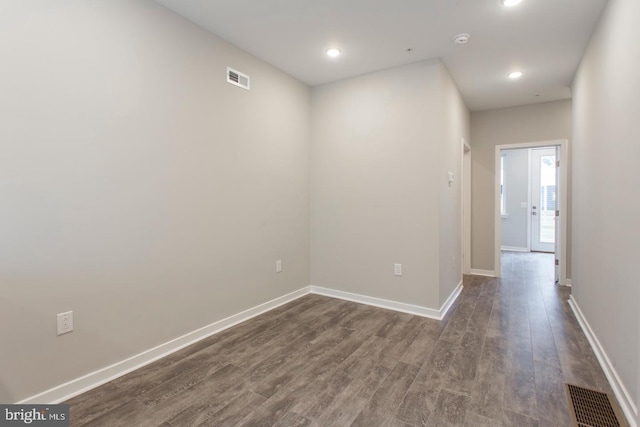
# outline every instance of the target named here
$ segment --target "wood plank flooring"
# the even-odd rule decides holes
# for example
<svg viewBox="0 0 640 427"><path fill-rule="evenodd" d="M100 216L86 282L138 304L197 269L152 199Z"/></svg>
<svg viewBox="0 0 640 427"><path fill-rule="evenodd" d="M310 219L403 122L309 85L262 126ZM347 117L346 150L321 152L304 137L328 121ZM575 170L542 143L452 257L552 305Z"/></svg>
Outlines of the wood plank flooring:
<svg viewBox="0 0 640 427"><path fill-rule="evenodd" d="M69 401L72 426L277 426L570 426L563 385L564 381L612 393L586 338L566 302L569 289L553 285L553 256L545 254L503 253L503 279L465 276L463 292L443 322L311 294L243 323Z"/></svg>

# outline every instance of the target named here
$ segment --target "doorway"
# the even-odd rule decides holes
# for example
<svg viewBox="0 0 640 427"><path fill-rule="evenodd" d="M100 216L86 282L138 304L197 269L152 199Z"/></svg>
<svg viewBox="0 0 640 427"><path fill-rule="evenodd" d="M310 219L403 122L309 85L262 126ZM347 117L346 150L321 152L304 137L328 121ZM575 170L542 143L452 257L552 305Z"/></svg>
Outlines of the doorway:
<svg viewBox="0 0 640 427"><path fill-rule="evenodd" d="M563 211L567 205L567 169L563 162L567 157L567 140L562 140L547 141L517 144L497 145L495 153L495 208L494 267L496 276L501 277L501 250L528 252L532 251L554 253L555 281L560 284L566 285L566 216ZM519 171L521 178L520 182L505 182L505 168L514 167L515 162L509 163L506 159L510 156L515 159L517 152L521 161L516 167ZM507 227L503 230L503 222L518 229L517 234ZM520 196L508 198L510 192L519 192ZM508 244L503 244L503 231Z"/></svg>
<svg viewBox="0 0 640 427"><path fill-rule="evenodd" d="M555 253L556 234L555 233L557 188L557 147L544 147L542 148L525 148L502 150L500 158L500 184L501 250L521 252L540 252Z"/></svg>

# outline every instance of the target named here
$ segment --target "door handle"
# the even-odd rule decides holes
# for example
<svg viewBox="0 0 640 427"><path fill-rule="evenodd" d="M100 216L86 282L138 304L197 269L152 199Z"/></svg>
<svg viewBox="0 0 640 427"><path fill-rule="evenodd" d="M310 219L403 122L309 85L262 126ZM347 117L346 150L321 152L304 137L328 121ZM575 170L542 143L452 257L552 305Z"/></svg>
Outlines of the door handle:
<svg viewBox="0 0 640 427"><path fill-rule="evenodd" d="M537 215L537 212L536 211L532 211L532 215Z"/></svg>

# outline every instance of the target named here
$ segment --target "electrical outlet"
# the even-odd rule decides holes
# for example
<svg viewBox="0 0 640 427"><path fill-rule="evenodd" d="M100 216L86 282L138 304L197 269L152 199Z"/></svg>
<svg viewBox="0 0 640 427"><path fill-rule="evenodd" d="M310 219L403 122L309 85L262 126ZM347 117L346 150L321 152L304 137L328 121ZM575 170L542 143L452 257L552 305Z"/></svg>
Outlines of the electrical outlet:
<svg viewBox="0 0 640 427"><path fill-rule="evenodd" d="M394 263L394 275L397 276L402 276L402 264L400 264L396 263L395 265Z"/></svg>
<svg viewBox="0 0 640 427"><path fill-rule="evenodd" d="M282 272L282 260L277 260L276 263L276 273L278 273Z"/></svg>
<svg viewBox="0 0 640 427"><path fill-rule="evenodd" d="M70 312L61 313L57 315L57 335L61 335L73 331L74 326L73 325L73 311L68 311Z"/></svg>

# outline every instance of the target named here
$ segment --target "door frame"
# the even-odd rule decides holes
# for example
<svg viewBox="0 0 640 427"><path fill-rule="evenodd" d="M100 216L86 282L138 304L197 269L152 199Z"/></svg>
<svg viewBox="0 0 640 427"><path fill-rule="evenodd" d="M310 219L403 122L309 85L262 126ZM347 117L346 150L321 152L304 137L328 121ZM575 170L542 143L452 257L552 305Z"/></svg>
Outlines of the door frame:
<svg viewBox="0 0 640 427"><path fill-rule="evenodd" d="M500 162L501 151L504 150L524 148L558 147L558 160L560 161L558 190L559 194L557 208L560 212L557 224L559 227L560 241L556 243L556 258L559 262L559 285L567 285L567 261L566 257L567 249L567 192L568 176L567 172L568 168L567 162L568 156L568 139L554 140L520 143L495 145L494 173L494 273L496 277L501 277L501 226L500 203L500 170L499 166Z"/></svg>
<svg viewBox="0 0 640 427"><path fill-rule="evenodd" d="M471 154L471 146L465 138L461 138L462 150L462 180L462 213L461 217L462 222L461 227L462 233L462 274L471 274Z"/></svg>

